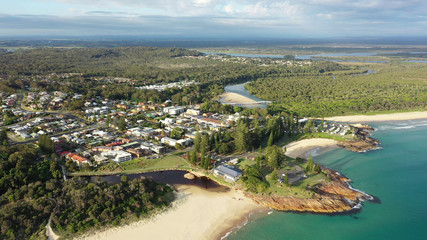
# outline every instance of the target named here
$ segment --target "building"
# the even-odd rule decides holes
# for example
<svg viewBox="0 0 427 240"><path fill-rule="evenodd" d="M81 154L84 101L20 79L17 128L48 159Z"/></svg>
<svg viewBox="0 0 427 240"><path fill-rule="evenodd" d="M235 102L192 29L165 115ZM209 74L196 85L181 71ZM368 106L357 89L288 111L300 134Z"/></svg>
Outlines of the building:
<svg viewBox="0 0 427 240"><path fill-rule="evenodd" d="M131 148L139 147L140 143L136 142L131 142L126 144L120 145L122 146L124 150Z"/></svg>
<svg viewBox="0 0 427 240"><path fill-rule="evenodd" d="M121 109L125 109L125 110L129 109L129 106L125 104L116 104L116 108Z"/></svg>
<svg viewBox="0 0 427 240"><path fill-rule="evenodd" d="M66 156L67 158L72 160L78 164L80 167L83 164L89 164L89 160L87 158L83 157L78 154L72 153L68 153Z"/></svg>
<svg viewBox="0 0 427 240"><path fill-rule="evenodd" d="M165 107L163 110L164 113L168 113L172 115L177 115L184 112L185 110L184 108L180 107Z"/></svg>
<svg viewBox="0 0 427 240"><path fill-rule="evenodd" d="M242 175L242 172L239 170L238 169L222 165L221 165L214 169L214 173L218 175L223 177L226 181L230 182L234 182L238 180Z"/></svg>
<svg viewBox="0 0 427 240"><path fill-rule="evenodd" d="M94 158L95 162L99 165L103 164L108 163L109 159L106 157L98 155L95 155Z"/></svg>
<svg viewBox="0 0 427 240"><path fill-rule="evenodd" d="M177 142L178 144L178 140L167 137L165 137L161 139L161 142L165 144L173 147L176 146Z"/></svg>
<svg viewBox="0 0 427 240"><path fill-rule="evenodd" d="M101 156L106 157L114 161L114 162L119 163L127 161L132 160L132 155L129 153L124 151L118 150L112 150L107 152L103 152L102 151Z"/></svg>
<svg viewBox="0 0 427 240"><path fill-rule="evenodd" d="M187 109L186 114L193 115L200 115L201 111L200 110L192 109Z"/></svg>

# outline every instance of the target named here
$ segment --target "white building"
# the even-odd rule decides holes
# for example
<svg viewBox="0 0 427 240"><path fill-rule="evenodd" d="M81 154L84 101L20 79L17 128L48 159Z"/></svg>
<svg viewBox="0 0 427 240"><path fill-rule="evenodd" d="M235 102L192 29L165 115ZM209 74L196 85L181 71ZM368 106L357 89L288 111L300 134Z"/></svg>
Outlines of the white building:
<svg viewBox="0 0 427 240"><path fill-rule="evenodd" d="M165 144L173 147L176 146L176 145L178 142L179 141L168 137L165 137L161 139L161 142Z"/></svg>
<svg viewBox="0 0 427 240"><path fill-rule="evenodd" d="M163 109L164 114L165 113L168 113L172 115L177 115L184 112L185 110L184 108L177 106L179 107L167 107Z"/></svg>
<svg viewBox="0 0 427 240"><path fill-rule="evenodd" d="M114 162L119 163L127 161L132 160L132 155L129 153L124 151L116 150L113 150L109 151L101 153L101 156L106 157L113 160Z"/></svg>

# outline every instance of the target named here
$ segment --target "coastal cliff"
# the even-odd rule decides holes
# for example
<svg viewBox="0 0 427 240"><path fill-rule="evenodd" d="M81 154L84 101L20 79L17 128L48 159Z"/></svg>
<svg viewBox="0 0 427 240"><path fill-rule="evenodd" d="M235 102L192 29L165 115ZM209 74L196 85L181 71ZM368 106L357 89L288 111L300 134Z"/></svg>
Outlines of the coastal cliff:
<svg viewBox="0 0 427 240"><path fill-rule="evenodd" d="M369 200L373 200L373 197L369 195L351 188L349 184L350 180L342 176L338 173L328 168L322 167L322 170L326 172L331 180L313 187L313 198L302 198L291 196L283 196L260 194L246 193L246 195L258 203L280 211L300 212L321 213L341 213L353 210L358 209L361 201Z"/></svg>
<svg viewBox="0 0 427 240"><path fill-rule="evenodd" d="M373 128L367 125L365 125L357 124L352 126L355 130L355 135L357 136L357 140L349 141L342 141L337 144L339 146L347 149L354 152L366 152L371 150L378 149L381 142L378 140L371 137L370 136L370 132L375 130Z"/></svg>

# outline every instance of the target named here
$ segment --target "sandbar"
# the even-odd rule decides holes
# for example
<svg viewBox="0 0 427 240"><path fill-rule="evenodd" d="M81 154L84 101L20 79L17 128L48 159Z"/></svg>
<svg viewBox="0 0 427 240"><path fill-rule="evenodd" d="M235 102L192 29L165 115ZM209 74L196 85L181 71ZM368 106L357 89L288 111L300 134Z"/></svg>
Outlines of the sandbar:
<svg viewBox="0 0 427 240"><path fill-rule="evenodd" d="M229 92L228 93L224 93L220 95L220 102L223 103L238 103L236 104L243 103L254 103L258 102L252 99L237 93Z"/></svg>

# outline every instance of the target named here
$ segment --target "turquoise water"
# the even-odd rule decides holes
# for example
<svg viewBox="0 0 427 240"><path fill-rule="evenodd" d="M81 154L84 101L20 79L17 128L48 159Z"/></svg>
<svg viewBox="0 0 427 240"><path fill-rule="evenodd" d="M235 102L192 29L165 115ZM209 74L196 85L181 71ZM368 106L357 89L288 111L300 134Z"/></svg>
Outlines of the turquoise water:
<svg viewBox="0 0 427 240"><path fill-rule="evenodd" d="M231 234L228 239L233 240L269 239L273 240L326 239L389 239L427 239L427 120L420 120L416 121L396 122L386 122L372 125L378 129L373 135L381 141L384 149L365 153L353 153L343 149L334 150L314 157L315 161L337 170L353 180L352 186L379 198L382 203L364 202L361 212L349 215L332 216L275 212L265 217L252 221L235 233Z"/></svg>

